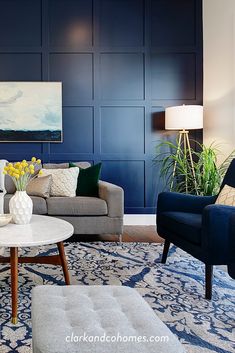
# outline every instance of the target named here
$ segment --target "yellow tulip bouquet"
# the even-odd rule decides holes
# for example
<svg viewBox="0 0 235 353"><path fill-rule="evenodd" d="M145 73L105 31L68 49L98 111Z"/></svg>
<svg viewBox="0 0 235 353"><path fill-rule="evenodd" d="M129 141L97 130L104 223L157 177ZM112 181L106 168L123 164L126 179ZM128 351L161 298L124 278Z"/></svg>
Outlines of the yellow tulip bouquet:
<svg viewBox="0 0 235 353"><path fill-rule="evenodd" d="M12 179L16 187L17 191L26 191L27 186L30 181L36 177L35 172L35 165L40 164L41 164L41 160L36 158L37 157L32 157L31 162L28 162L25 160L20 161L22 162L8 163L8 165L4 167L4 171L2 172L6 175L9 175ZM38 174L42 174L41 170Z"/></svg>

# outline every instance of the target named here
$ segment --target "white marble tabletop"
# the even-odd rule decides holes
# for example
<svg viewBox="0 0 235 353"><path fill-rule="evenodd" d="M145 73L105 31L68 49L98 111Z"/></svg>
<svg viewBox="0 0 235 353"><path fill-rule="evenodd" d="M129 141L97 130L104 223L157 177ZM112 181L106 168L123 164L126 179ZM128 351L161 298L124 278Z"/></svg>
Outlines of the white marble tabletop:
<svg viewBox="0 0 235 353"><path fill-rule="evenodd" d="M53 217L47 216L33 215L30 224L24 225L17 225L13 223L10 223L4 227L0 227L0 247L29 247L52 244L57 243L66 239L73 235L74 229L72 225L66 221Z"/></svg>

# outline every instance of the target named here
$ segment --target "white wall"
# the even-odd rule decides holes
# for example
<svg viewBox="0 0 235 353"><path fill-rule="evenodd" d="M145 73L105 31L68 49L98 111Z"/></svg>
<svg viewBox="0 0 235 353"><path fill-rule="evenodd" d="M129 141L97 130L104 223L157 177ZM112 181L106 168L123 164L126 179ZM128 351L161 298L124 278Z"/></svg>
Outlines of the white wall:
<svg viewBox="0 0 235 353"><path fill-rule="evenodd" d="M203 15L204 49L204 139L204 143L208 144L214 141L223 143L222 149L225 155L231 152L235 147L235 0L203 0Z"/></svg>

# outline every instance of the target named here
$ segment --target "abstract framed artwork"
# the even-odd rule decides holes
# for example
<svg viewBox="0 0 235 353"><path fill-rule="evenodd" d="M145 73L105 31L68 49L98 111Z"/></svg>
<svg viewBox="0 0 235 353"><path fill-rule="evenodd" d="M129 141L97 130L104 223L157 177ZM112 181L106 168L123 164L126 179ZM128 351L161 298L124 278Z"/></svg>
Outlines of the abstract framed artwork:
<svg viewBox="0 0 235 353"><path fill-rule="evenodd" d="M62 86L61 82L0 82L0 142L62 142Z"/></svg>

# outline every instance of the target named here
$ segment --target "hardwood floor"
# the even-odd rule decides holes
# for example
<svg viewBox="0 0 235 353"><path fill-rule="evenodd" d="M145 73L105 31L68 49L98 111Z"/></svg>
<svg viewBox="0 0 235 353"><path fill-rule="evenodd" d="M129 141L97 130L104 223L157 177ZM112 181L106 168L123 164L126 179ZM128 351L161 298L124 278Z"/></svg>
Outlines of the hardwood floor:
<svg viewBox="0 0 235 353"><path fill-rule="evenodd" d="M155 242L159 243L163 242L163 240L156 232L156 227L154 226L132 226L128 225L130 226L124 226L124 231L122 239L123 242ZM115 241L115 243L118 239L118 237L114 235L80 235L78 236L74 236L69 239L69 241L75 242L76 241L88 242L97 241L108 241L110 242Z"/></svg>
<svg viewBox="0 0 235 353"><path fill-rule="evenodd" d="M123 241L128 242L163 242L163 239L157 234L155 226L124 226L124 228Z"/></svg>

